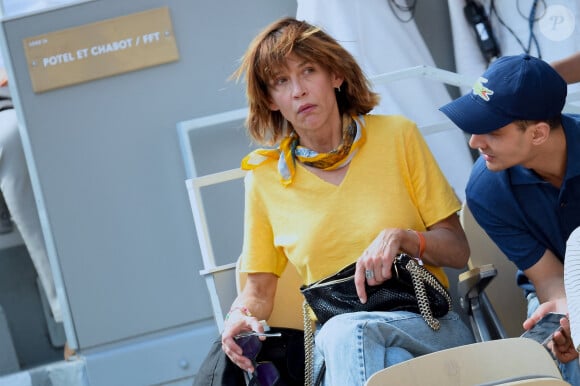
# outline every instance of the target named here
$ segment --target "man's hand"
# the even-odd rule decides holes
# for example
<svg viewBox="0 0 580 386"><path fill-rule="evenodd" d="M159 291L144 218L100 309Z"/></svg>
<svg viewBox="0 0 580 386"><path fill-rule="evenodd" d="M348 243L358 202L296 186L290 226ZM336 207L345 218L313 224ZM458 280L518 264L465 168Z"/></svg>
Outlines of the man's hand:
<svg viewBox="0 0 580 386"><path fill-rule="evenodd" d="M560 323L562 329L554 333L552 341L552 351L558 360L563 363L567 363L578 358L579 354L574 346L571 338L570 325L568 318L561 318Z"/></svg>

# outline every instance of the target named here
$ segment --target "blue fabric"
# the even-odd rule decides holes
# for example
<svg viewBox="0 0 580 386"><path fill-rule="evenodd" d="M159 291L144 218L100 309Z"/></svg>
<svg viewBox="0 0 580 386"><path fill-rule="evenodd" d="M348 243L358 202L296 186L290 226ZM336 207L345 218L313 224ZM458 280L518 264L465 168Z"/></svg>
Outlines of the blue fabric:
<svg viewBox="0 0 580 386"><path fill-rule="evenodd" d="M515 263L520 270L524 270L534 265L549 248L560 260L564 260L566 241L573 230L580 225L580 115L563 115L562 121L567 143L567 165L565 178L560 189L541 179L532 170L517 166L498 172L489 171L481 157L476 161L466 188L467 203L475 219L509 259ZM533 289L526 279L520 275L517 282L525 289Z"/></svg>
<svg viewBox="0 0 580 386"><path fill-rule="evenodd" d="M323 379L322 385L337 385L362 386L371 375L387 367L418 356L461 345L474 343L473 333L455 312L450 312L439 319L441 326L438 331L433 331L425 322L420 314L403 311L397 312L356 312L337 315L318 328L315 339L315 368L319 369L324 357L326 364L326 372Z"/></svg>

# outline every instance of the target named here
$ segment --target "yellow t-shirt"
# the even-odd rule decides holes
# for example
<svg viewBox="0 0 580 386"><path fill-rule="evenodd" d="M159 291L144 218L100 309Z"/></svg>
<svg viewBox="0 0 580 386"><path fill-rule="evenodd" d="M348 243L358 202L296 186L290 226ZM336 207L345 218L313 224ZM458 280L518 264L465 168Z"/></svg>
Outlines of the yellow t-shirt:
<svg viewBox="0 0 580 386"><path fill-rule="evenodd" d="M379 233L386 228L409 228L421 231L460 210L460 202L444 176L415 124L402 116L364 115L363 119L367 140L354 157L341 184L336 186L321 179L297 162L293 183L286 188L281 184L276 160L268 160L247 174L245 181L245 223L241 270L248 273L267 272L280 276L289 260L295 266L306 285L334 273L357 260ZM448 287L448 279L441 268L427 266L444 285Z"/></svg>

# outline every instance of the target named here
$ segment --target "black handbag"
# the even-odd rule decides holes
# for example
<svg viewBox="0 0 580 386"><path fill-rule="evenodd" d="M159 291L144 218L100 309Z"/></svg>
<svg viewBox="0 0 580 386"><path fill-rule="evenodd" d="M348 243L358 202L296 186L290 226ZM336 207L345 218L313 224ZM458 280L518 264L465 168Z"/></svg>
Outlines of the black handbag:
<svg viewBox="0 0 580 386"><path fill-rule="evenodd" d="M332 276L320 280L310 285L301 287L301 291L308 305L316 316L319 323L323 324L333 316L349 312L366 311L409 311L421 314L429 326L436 331L439 327L439 321L435 318L447 314L452 308L452 303L449 293L441 284L434 275L407 254L399 254L396 258L392 267L392 278L376 286L370 286L366 283L367 302L363 305L359 300L354 283L355 263L348 266Z"/></svg>
<svg viewBox="0 0 580 386"><path fill-rule="evenodd" d="M303 306L305 354L306 361L305 374L305 385L319 385L324 374L325 364L315 378L313 362L314 334L308 310L310 308L316 316L318 322L323 324L333 316L349 312L366 311L409 311L421 314L426 323L434 330L440 329L440 322L435 318L447 314L452 308L452 301L448 292L434 275L407 254L399 254L395 259L392 269L392 278L376 286L370 286L365 283L365 288L367 295L367 302L362 304L357 295L354 280L354 275L356 268L356 263L351 264L332 276L322 279L307 286L301 286L301 291L305 299Z"/></svg>

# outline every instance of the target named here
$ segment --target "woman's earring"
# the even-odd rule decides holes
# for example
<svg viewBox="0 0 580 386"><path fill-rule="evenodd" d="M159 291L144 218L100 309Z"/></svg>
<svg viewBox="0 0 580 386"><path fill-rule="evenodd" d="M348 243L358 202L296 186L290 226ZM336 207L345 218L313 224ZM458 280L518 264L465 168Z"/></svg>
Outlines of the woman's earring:
<svg viewBox="0 0 580 386"><path fill-rule="evenodd" d="M337 89L337 92L340 92L341 90L339 85L336 89Z"/></svg>

